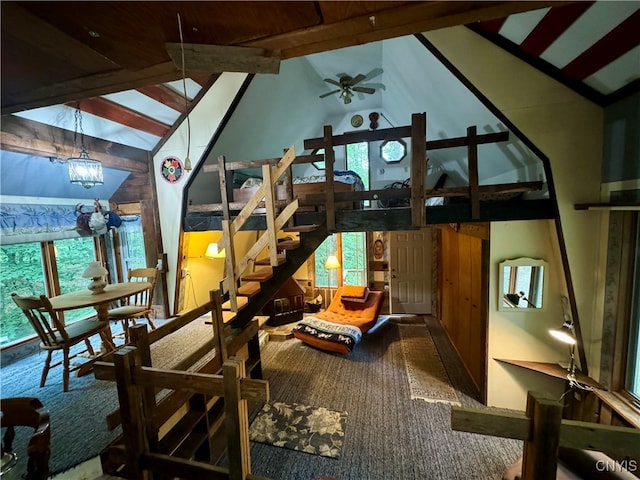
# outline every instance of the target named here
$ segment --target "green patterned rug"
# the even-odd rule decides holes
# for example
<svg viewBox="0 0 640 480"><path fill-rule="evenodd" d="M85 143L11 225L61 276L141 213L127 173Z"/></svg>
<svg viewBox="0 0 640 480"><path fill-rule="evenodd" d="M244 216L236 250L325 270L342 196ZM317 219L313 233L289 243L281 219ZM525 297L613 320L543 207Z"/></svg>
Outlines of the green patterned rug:
<svg viewBox="0 0 640 480"><path fill-rule="evenodd" d="M312 407L299 404L289 404L281 402L270 402L265 404L252 423L249 430L250 440L275 446L332 458L339 458L342 449L347 413L334 411L321 407Z"/></svg>

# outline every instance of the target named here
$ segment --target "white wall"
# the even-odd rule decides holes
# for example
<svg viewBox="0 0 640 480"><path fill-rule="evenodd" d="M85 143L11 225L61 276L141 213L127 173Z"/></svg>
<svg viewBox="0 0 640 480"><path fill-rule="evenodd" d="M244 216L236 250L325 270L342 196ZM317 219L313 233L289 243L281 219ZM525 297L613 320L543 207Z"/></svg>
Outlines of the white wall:
<svg viewBox="0 0 640 480"><path fill-rule="evenodd" d="M163 248L168 257L167 287L171 313L174 313L174 299L176 279L176 269L178 262L178 248L181 230L181 215L183 192L188 179L194 170L185 173L181 180L172 184L166 181L160 174L162 160L169 155L176 156L184 162L187 150L187 124L185 120L154 157L153 166L155 173ZM246 77L246 74L230 73L223 73L190 114L191 132L190 157L194 169L201 159L200 158Z"/></svg>
<svg viewBox="0 0 640 480"><path fill-rule="evenodd" d="M557 193L561 219L589 366L595 368L599 354L599 340L595 334L601 312L597 312L598 296L597 270L601 245L600 216L573 209L575 203L597 201L599 197L603 115L602 109L464 27L456 27L427 33L426 37L549 158ZM557 304L551 305L543 324L535 320L514 320L491 310L489 320L489 371L488 380L489 404L513 408L523 408L532 377L519 369L496 367L491 359L502 354L541 361L551 361L557 351L556 359L563 356L563 349L546 340L543 334L548 322L562 322L562 311ZM535 257L545 233L537 233L538 221L519 229L516 223L507 229L497 224L492 229L492 260L513 254ZM504 343L528 337L529 342L505 351ZM550 300L559 298L564 288L556 284L550 291ZM553 271L562 271L557 258L549 268ZM490 290L495 296L495 272Z"/></svg>

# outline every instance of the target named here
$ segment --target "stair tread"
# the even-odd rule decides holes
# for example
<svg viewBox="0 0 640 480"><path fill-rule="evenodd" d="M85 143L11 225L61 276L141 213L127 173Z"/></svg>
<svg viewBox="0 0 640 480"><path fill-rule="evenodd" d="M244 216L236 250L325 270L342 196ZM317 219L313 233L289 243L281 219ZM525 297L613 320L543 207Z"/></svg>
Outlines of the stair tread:
<svg viewBox="0 0 640 480"><path fill-rule="evenodd" d="M261 286L259 282L254 282L250 281L240 286L237 291L239 295L250 297L256 294L261 291Z"/></svg>
<svg viewBox="0 0 640 480"><path fill-rule="evenodd" d="M288 240L284 241L278 242L277 247L278 249L283 250L281 249L288 250L295 249L300 247L300 241L298 240Z"/></svg>
<svg viewBox="0 0 640 480"><path fill-rule="evenodd" d="M230 322L235 319L236 316L236 312L229 311L227 310L223 310L222 313L223 323L226 324ZM212 324L214 320L210 319L206 319L208 320L205 320L205 324Z"/></svg>
<svg viewBox="0 0 640 480"><path fill-rule="evenodd" d="M223 322L226 324L227 323L231 322L236 316L236 312L226 311L222 311Z"/></svg>
<svg viewBox="0 0 640 480"><path fill-rule="evenodd" d="M273 274L273 269L270 267L261 267L261 268L252 273L242 276L240 280L255 281L264 281L272 278Z"/></svg>
<svg viewBox="0 0 640 480"><path fill-rule="evenodd" d="M310 225L303 225L291 227L286 227L282 229L283 231L288 232L308 232L315 231L319 226L316 224L312 224Z"/></svg>
<svg viewBox="0 0 640 480"><path fill-rule="evenodd" d="M243 296L238 296L236 297L238 309L239 310L245 307L248 303L248 298ZM231 310L231 301L229 300L222 304L222 309L225 310Z"/></svg>
<svg viewBox="0 0 640 480"><path fill-rule="evenodd" d="M266 257L258 260L256 260L255 265L263 265L270 266L270 257ZM277 257L277 265L280 265L286 262L286 255L282 254L278 254Z"/></svg>

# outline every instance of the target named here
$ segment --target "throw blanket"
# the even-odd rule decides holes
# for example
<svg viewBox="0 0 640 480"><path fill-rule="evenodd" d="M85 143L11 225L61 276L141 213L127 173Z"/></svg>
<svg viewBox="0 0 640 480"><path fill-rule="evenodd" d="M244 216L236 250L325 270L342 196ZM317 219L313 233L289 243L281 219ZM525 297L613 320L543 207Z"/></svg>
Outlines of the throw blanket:
<svg viewBox="0 0 640 480"><path fill-rule="evenodd" d="M354 326L330 322L311 316L307 316L303 321L299 322L293 330L295 336L296 332L318 338L324 342L329 342L338 344L344 346L350 352L360 341L362 337L362 333L360 329Z"/></svg>

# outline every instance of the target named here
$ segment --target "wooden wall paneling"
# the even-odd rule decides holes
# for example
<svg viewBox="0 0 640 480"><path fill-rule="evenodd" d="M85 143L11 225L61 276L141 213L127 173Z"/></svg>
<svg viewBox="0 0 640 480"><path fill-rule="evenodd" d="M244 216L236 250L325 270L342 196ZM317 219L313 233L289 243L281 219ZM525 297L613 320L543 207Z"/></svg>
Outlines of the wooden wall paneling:
<svg viewBox="0 0 640 480"><path fill-rule="evenodd" d="M459 254L459 239L457 233L449 232L449 240L451 248L448 262L449 261L451 268L450 272L448 290L450 308L449 329L453 343L458 349L459 343L459 331L456 324L460 316L460 306L457 300L460 294L459 281L459 265L460 261Z"/></svg>
<svg viewBox="0 0 640 480"><path fill-rule="evenodd" d="M471 333L470 328L471 322L471 299L473 286L471 275L471 242L472 238L466 235L457 234L458 244L458 292L457 297L458 311L458 315L455 321L456 334L458 341L458 349L467 368L471 372L470 366L473 362L470 349L471 339Z"/></svg>
<svg viewBox="0 0 640 480"><path fill-rule="evenodd" d="M487 299L486 291L487 279L484 267L488 264L488 259L485 263L484 256L489 251L483 247L487 242L478 238L468 237L470 241L471 285L471 314L468 329L470 340L469 356L470 360L469 366L471 375L483 399L486 388L486 382L485 378L487 349L486 344L486 315Z"/></svg>
<svg viewBox="0 0 640 480"><path fill-rule="evenodd" d="M448 235L446 229L440 227L439 232L440 258L439 264L440 268L439 293L441 306L441 312L439 319L445 328L447 328L448 321L451 315L450 310L449 296L448 294L450 278L450 264L449 259L450 253L450 247Z"/></svg>

